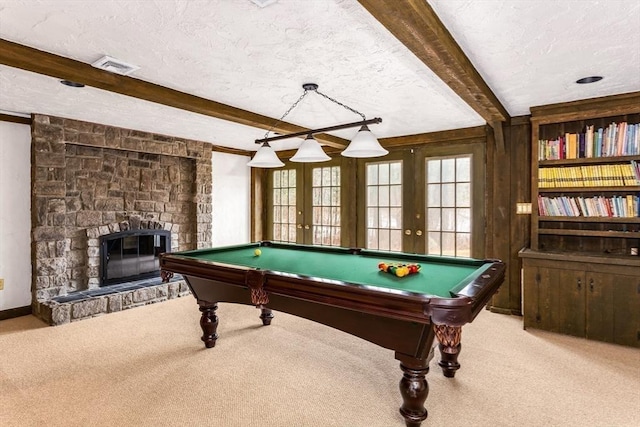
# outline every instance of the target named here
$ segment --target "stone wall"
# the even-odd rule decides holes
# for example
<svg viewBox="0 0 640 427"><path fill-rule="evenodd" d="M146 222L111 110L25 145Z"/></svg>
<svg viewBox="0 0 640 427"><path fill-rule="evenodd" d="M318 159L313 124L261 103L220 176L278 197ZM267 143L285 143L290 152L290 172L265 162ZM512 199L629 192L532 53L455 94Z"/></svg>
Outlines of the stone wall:
<svg viewBox="0 0 640 427"><path fill-rule="evenodd" d="M77 291L99 287L96 238L122 226L138 228L143 224L147 227L171 230L173 250L185 250L210 246L211 240L211 148L207 143L176 138L43 115L34 115L32 122L32 194L33 300L34 314L47 318L50 311L45 304L53 298Z"/></svg>

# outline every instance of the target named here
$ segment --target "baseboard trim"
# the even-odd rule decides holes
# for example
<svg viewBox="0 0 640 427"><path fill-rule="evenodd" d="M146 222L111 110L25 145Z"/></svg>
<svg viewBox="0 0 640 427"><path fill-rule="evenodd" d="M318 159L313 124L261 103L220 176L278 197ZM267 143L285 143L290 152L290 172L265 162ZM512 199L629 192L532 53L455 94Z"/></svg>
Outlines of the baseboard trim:
<svg viewBox="0 0 640 427"><path fill-rule="evenodd" d="M0 311L0 321L23 316L30 315L32 314L32 306L25 306L23 307L19 307L6 310Z"/></svg>
<svg viewBox="0 0 640 427"><path fill-rule="evenodd" d="M522 313L518 310L503 308L492 306L491 307L487 306L487 310L488 310L494 313L512 315L518 316L522 316Z"/></svg>

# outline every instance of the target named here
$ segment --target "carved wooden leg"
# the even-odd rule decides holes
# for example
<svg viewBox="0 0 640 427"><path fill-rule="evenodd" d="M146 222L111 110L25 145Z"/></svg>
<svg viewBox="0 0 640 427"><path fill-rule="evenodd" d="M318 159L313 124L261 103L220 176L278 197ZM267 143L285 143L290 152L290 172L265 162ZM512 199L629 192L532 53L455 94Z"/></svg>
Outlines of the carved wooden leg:
<svg viewBox="0 0 640 427"><path fill-rule="evenodd" d="M428 413L424 405L428 395L429 390L427 381L425 377L429 370L428 361L426 360L417 359L396 353L396 359L400 360L400 367L403 372L403 376L399 384L400 392L403 399L403 403L399 410L401 414L405 419L405 423L407 427L419 427L423 421L427 418Z"/></svg>
<svg viewBox="0 0 640 427"><path fill-rule="evenodd" d="M201 339L205 344L205 348L214 348L218 336L216 332L218 325L218 318L214 311L218 308L217 303L210 304L212 303L199 302L199 309L202 313L200 321L200 325L203 331L203 335Z"/></svg>
<svg viewBox="0 0 640 427"><path fill-rule="evenodd" d="M441 359L438 365L443 369L443 373L445 377L453 378L460 365L457 360L461 349L461 326L434 325L435 335L440 343L439 347L441 355Z"/></svg>
<svg viewBox="0 0 640 427"><path fill-rule="evenodd" d="M261 313L260 317L264 326L270 325L272 320L274 316L271 309L263 307L261 307Z"/></svg>

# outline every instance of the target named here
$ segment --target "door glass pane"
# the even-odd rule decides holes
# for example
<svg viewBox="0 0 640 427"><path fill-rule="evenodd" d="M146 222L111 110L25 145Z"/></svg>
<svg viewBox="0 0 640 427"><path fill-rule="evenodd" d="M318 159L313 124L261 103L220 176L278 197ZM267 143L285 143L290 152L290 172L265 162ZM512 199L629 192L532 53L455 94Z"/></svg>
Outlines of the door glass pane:
<svg viewBox="0 0 640 427"><path fill-rule="evenodd" d="M284 170L273 171L272 177L273 187L272 189L273 199L271 208L273 220L272 228L273 240L296 243L296 229L295 225L296 221L296 175L295 170Z"/></svg>
<svg viewBox="0 0 640 427"><path fill-rule="evenodd" d="M379 206L389 206L389 187L387 186L381 186L379 189L378 193L379 201Z"/></svg>
<svg viewBox="0 0 640 427"><path fill-rule="evenodd" d="M455 233L442 233L441 237L442 241L442 255L449 256L456 256L455 249Z"/></svg>
<svg viewBox="0 0 640 427"><path fill-rule="evenodd" d="M430 158L425 161L426 191L425 219L428 239L426 246L428 254L470 257L471 251L471 222L473 214L471 203L472 196L471 169L471 154L451 157Z"/></svg>
<svg viewBox="0 0 640 427"><path fill-rule="evenodd" d="M432 231L441 231L441 210L437 208L428 208L427 215L427 230Z"/></svg>
<svg viewBox="0 0 640 427"><path fill-rule="evenodd" d="M341 227L340 216L340 166L334 166L332 167L316 167L312 169L312 192L313 196L312 201L312 207L314 214L312 220L312 244L316 245L339 246L340 244Z"/></svg>
<svg viewBox="0 0 640 427"><path fill-rule="evenodd" d="M457 157L456 160L456 182L467 182L471 181L471 157Z"/></svg>
<svg viewBox="0 0 640 427"><path fill-rule="evenodd" d="M401 185L391 185L389 189L389 205L392 206L397 207L401 207L402 205L402 189Z"/></svg>
<svg viewBox="0 0 640 427"><path fill-rule="evenodd" d="M390 208L389 211L389 220L390 228L395 230L399 230L400 226L402 223L402 208Z"/></svg>
<svg viewBox="0 0 640 427"><path fill-rule="evenodd" d="M379 205L378 196L378 187L373 185L368 187L367 192L367 206L377 206Z"/></svg>
<svg viewBox="0 0 640 427"><path fill-rule="evenodd" d="M367 242L367 248L372 249L402 251L402 161L392 161L390 162L382 162L368 163L366 167L367 172L366 191L366 204L367 208L366 212Z"/></svg>
<svg viewBox="0 0 640 427"><path fill-rule="evenodd" d="M427 195L428 197L427 206L432 207L441 207L441 184L427 184Z"/></svg>
<svg viewBox="0 0 640 427"><path fill-rule="evenodd" d="M441 246L440 241L441 233L439 232L429 232L428 235L427 249L430 254L436 253L440 253L441 251Z"/></svg>
<svg viewBox="0 0 640 427"><path fill-rule="evenodd" d="M455 159L451 158L443 159L441 167L442 170L441 179L442 182L455 182Z"/></svg>
<svg viewBox="0 0 640 427"><path fill-rule="evenodd" d="M377 229L378 227L378 208L368 208L367 211L367 228L373 228Z"/></svg>
<svg viewBox="0 0 640 427"><path fill-rule="evenodd" d="M319 187L321 186L321 182L322 172L321 168L314 168L312 172L312 185L315 189L315 187Z"/></svg>
<svg viewBox="0 0 640 427"><path fill-rule="evenodd" d="M441 210L442 216L442 231L455 231L455 209L451 208L445 208Z"/></svg>
<svg viewBox="0 0 640 427"><path fill-rule="evenodd" d="M388 229L389 227L389 209L387 208L379 208L379 227Z"/></svg>
<svg viewBox="0 0 640 427"><path fill-rule="evenodd" d="M383 163L379 164L378 174L379 182L380 185L388 185L389 183L389 163Z"/></svg>
<svg viewBox="0 0 640 427"><path fill-rule="evenodd" d="M471 227L470 208L457 208L456 211L456 231L463 232L471 232Z"/></svg>
<svg viewBox="0 0 640 427"><path fill-rule="evenodd" d="M456 233L456 255L463 257L471 257L471 247L470 243L471 241L471 237L470 233Z"/></svg>
<svg viewBox="0 0 640 427"><path fill-rule="evenodd" d="M427 160L427 183L437 183L441 182L441 160Z"/></svg>
<svg viewBox="0 0 640 427"><path fill-rule="evenodd" d="M442 207L455 207L455 184L441 184L442 200Z"/></svg>
<svg viewBox="0 0 640 427"><path fill-rule="evenodd" d="M402 182L402 173L401 164L399 163L391 163L389 166L390 174L389 183L393 185L394 184L401 184Z"/></svg>
<svg viewBox="0 0 640 427"><path fill-rule="evenodd" d="M378 183L378 165L376 164L371 164L367 165L367 181L368 185L377 185Z"/></svg>
<svg viewBox="0 0 640 427"><path fill-rule="evenodd" d="M471 198L470 189L471 185L468 181L464 183L456 183L456 207L471 207Z"/></svg>

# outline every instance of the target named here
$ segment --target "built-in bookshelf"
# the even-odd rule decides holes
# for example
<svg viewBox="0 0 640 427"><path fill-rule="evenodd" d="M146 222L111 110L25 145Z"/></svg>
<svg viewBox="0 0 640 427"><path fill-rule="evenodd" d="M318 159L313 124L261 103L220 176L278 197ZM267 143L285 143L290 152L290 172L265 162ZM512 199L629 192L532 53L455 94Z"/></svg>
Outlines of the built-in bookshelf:
<svg viewBox="0 0 640 427"><path fill-rule="evenodd" d="M640 244L640 92L616 96L531 108L532 139L531 196L532 203L530 247L521 251L523 274L524 328L531 327L640 347L640 259L638 255Z"/></svg>
<svg viewBox="0 0 640 427"><path fill-rule="evenodd" d="M640 245L640 106L629 103L627 112L622 113L620 108L594 108L578 113L556 107L532 109L532 223L531 250L606 256L632 256Z"/></svg>

